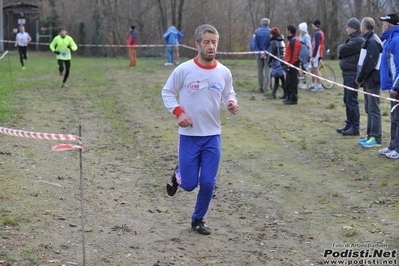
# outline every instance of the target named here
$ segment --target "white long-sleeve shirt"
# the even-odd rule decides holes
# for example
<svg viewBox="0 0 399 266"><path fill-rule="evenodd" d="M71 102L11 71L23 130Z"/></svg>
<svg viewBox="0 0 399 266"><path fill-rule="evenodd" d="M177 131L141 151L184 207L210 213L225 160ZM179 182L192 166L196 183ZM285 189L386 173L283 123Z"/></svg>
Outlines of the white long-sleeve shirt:
<svg viewBox="0 0 399 266"><path fill-rule="evenodd" d="M29 33L25 32L18 32L16 36L16 40L19 46L27 46L29 38L30 39L31 39Z"/></svg>
<svg viewBox="0 0 399 266"><path fill-rule="evenodd" d="M196 58L181 64L172 72L162 90L162 95L163 101L167 109L172 113L179 105L183 110L191 119L193 123L193 127L179 128L179 134L191 136L208 136L221 134L221 127L220 114L221 102L226 107L229 101L237 102L236 94L233 88L232 76L230 70L222 64L215 60L214 66L203 66L199 64ZM179 103L176 97L179 96Z"/></svg>

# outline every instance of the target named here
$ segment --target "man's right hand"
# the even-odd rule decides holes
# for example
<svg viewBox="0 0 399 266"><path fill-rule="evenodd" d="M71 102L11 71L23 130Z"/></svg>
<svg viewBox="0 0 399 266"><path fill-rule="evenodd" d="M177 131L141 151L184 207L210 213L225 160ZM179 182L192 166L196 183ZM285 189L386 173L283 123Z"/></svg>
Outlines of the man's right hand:
<svg viewBox="0 0 399 266"><path fill-rule="evenodd" d="M193 127L193 123L191 119L188 115L183 112L179 115L178 120L178 125L181 127Z"/></svg>
<svg viewBox="0 0 399 266"><path fill-rule="evenodd" d="M54 51L55 54L59 55L61 53L58 51Z"/></svg>

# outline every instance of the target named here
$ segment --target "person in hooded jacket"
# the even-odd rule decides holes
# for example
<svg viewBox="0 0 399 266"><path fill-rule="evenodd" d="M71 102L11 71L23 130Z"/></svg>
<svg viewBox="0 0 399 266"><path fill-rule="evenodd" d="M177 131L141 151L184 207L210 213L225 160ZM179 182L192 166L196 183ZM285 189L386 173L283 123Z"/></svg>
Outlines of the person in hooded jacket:
<svg viewBox="0 0 399 266"><path fill-rule="evenodd" d="M163 37L167 45L166 50L166 57L167 61L164 66L172 66L175 64L174 59L174 54L176 46L181 41L184 36L180 31L176 29L176 27L172 25L167 30L164 34Z"/></svg>
<svg viewBox="0 0 399 266"><path fill-rule="evenodd" d="M285 48L284 37L282 36L278 27L273 27L270 31L270 39L271 37L270 46L270 53L275 56L283 60L284 58L285 52ZM272 94L273 99L276 99L276 94L279 84L280 79L281 81L281 85L283 89L284 93L280 98L281 99L285 99L287 95L285 85L285 78L284 74L278 77L274 77L274 84ZM269 67L272 61L277 60L271 56L270 56L268 60Z"/></svg>
<svg viewBox="0 0 399 266"><path fill-rule="evenodd" d="M349 36L345 44L338 45L338 56L340 60L340 67L342 71L343 80L343 84L349 88L358 89L359 86L356 83L357 71L357 67L360 55L361 47L365 40L360 30L360 21L356 18L353 17L348 20L346 24L346 31ZM344 95L343 100L346 107L346 125L342 128L338 128L337 132L347 136L356 136L360 134L360 113L358 99L358 92L345 88L344 89Z"/></svg>
<svg viewBox="0 0 399 266"><path fill-rule="evenodd" d="M379 18L382 23L382 28L383 32L381 38L384 41L383 46L383 50L381 59L380 74L381 89L384 91L389 91L389 96L399 101L399 16L395 14L390 14ZM397 106L391 113L391 139L389 144L386 148L379 150L379 153L384 155L388 158L393 159L399 159L399 109ZM391 101L391 108L398 104L399 102Z"/></svg>
<svg viewBox="0 0 399 266"><path fill-rule="evenodd" d="M298 36L303 46L304 43L307 47L309 51L309 60L312 55L312 47L311 38L309 34L308 33L307 23L305 22L303 22L298 25L298 29L299 33ZM307 89L306 80L307 77L306 77L305 73L302 72L302 76L300 72L300 77L298 78L302 80L302 84L299 87L302 89ZM308 64L310 62L308 62L300 64L302 65L302 70L307 71L309 71Z"/></svg>

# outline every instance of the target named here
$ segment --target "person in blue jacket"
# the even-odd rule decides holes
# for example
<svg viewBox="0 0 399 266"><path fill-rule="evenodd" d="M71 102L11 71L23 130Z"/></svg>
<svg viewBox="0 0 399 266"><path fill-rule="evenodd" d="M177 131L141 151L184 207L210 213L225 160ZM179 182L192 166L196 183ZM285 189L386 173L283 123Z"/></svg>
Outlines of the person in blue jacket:
<svg viewBox="0 0 399 266"><path fill-rule="evenodd" d="M258 72L258 92L263 93L267 91L270 85L270 68L268 62L268 54L263 51L270 52L270 19L264 17L261 21L261 27L255 30L250 45L251 50L258 52L256 55L257 64Z"/></svg>
<svg viewBox="0 0 399 266"><path fill-rule="evenodd" d="M384 41L381 59L380 74L381 89L384 91L389 91L390 97L399 101L399 16L395 14L390 14L379 18L382 23L382 28L383 32L381 38ZM379 150L379 153L384 155L388 158L395 159L399 158L399 105L391 113L391 139L388 147ZM391 101L391 108L398 104L399 102Z"/></svg>
<svg viewBox="0 0 399 266"><path fill-rule="evenodd" d="M172 25L168 29L164 34L163 37L164 38L167 45L166 50L166 57L167 61L164 66L167 66L174 65L174 52L176 47L184 36L180 31L176 29L176 27Z"/></svg>

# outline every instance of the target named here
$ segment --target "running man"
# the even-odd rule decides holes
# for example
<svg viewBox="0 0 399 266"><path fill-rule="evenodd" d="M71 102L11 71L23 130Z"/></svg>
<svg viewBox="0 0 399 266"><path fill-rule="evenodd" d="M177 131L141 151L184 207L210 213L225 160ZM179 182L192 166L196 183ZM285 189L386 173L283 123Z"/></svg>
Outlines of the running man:
<svg viewBox="0 0 399 266"><path fill-rule="evenodd" d="M193 59L185 62L176 67L169 77L162 90L162 98L167 109L176 116L179 127L178 164L167 184L166 189L169 196L175 195L179 186L186 191L192 191L199 186L196 204L191 219L192 229L203 235L208 235L212 232L205 224L204 219L212 199L221 157L221 129L220 110L222 103L228 111L234 115L238 114L239 108L237 103L236 94L233 89L233 82L230 70L215 59L219 38L218 31L212 25L205 24L198 27L195 31L195 45L198 51L197 56Z"/></svg>
<svg viewBox="0 0 399 266"><path fill-rule="evenodd" d="M16 38L15 47L18 47L18 51L20 56L20 61L23 71L25 68L23 60L27 60L27 45L31 42L31 38L29 34L30 33L25 32L25 28L24 25L20 25L19 28L20 32L18 34L17 32Z"/></svg>
<svg viewBox="0 0 399 266"><path fill-rule="evenodd" d="M61 87L67 87L66 82L68 78L71 64L71 51L76 51L78 48L76 44L72 38L68 35L65 27L61 27L59 33L53 40L50 45L51 52L55 52L58 63L60 76L64 76ZM63 74L64 68L65 63L65 75Z"/></svg>

